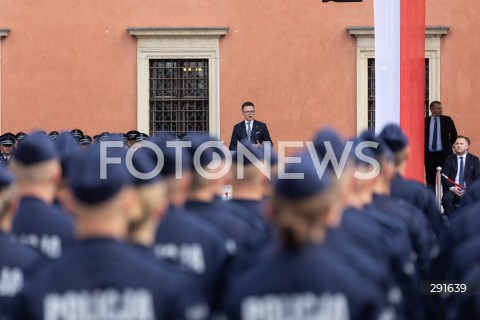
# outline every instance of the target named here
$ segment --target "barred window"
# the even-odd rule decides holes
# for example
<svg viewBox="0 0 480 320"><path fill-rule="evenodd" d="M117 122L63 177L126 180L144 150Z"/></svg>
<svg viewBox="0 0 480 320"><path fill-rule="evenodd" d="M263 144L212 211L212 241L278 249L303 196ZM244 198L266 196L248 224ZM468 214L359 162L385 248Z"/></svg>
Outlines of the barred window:
<svg viewBox="0 0 480 320"><path fill-rule="evenodd" d="M375 58L369 58L368 61L368 129L374 132L375 130ZM424 111L425 117L429 117L429 60L427 57L425 60L425 77L424 100Z"/></svg>
<svg viewBox="0 0 480 320"><path fill-rule="evenodd" d="M162 132L172 133L181 139L189 132L209 132L209 80L208 59L149 59L149 100L150 104L149 115L149 125L150 133L154 134Z"/></svg>

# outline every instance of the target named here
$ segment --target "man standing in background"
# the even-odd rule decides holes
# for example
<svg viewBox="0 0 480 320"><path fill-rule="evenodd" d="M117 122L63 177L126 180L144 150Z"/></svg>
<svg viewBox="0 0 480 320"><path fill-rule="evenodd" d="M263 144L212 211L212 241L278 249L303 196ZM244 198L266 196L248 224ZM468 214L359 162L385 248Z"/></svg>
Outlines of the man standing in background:
<svg viewBox="0 0 480 320"><path fill-rule="evenodd" d="M426 180L427 186L431 186L435 190L435 183L436 167L440 166L443 168L446 157L453 153L452 147L457 138L457 131L453 120L448 116L444 116L443 114L441 102L437 101L433 101L430 105L431 116L425 119L425 164Z"/></svg>

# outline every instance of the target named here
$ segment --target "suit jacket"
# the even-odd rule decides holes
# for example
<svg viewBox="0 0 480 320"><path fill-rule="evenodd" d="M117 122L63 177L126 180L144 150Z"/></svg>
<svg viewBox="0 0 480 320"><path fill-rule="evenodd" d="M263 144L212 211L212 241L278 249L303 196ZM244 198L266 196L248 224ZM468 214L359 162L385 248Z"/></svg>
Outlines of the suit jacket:
<svg viewBox="0 0 480 320"><path fill-rule="evenodd" d="M440 115L440 130L441 128L440 134L443 150L444 157L447 157L448 155L453 153L452 147L455 142L457 138L457 133L456 128L452 119L448 116ZM427 163L429 159L428 158L429 150L428 152L429 134L431 116L425 118L425 163Z"/></svg>
<svg viewBox="0 0 480 320"><path fill-rule="evenodd" d="M472 185L474 181L480 179L480 167L479 158L469 153L468 153L464 161L464 180L467 189ZM457 156L453 154L447 157L445 161L444 167L442 172L454 181L457 174L458 169L458 165ZM442 183L443 187L447 190L455 185L445 180L447 179L442 179Z"/></svg>
<svg viewBox="0 0 480 320"><path fill-rule="evenodd" d="M258 143L262 143L266 141L271 141L270 135L266 124L255 119L253 122L252 132L251 135L250 142L255 144ZM231 150L237 150L237 142L240 141L247 140L247 134L246 130L245 121L242 121L234 126L230 143L229 148Z"/></svg>

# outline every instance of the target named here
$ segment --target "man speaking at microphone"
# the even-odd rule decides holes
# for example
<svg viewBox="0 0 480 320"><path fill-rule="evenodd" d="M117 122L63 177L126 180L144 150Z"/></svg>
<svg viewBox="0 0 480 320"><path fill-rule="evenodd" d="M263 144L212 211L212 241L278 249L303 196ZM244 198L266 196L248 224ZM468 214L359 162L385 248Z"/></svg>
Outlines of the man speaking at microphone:
<svg viewBox="0 0 480 320"><path fill-rule="evenodd" d="M248 140L254 146L258 146L262 144L267 141L272 142L270 136L268 129L266 124L255 119L255 105L251 102L244 102L242 105L242 113L244 120L234 126L230 143L229 148L232 151L236 150L238 141L242 142Z"/></svg>
<svg viewBox="0 0 480 320"><path fill-rule="evenodd" d="M458 136L453 146L454 153L448 156L445 161L443 172L449 179L443 179L442 182L444 189L444 193L442 199L442 204L447 215L451 218L455 210L455 206L464 194L469 185L470 187L474 181L480 178L480 169L479 158L469 153L470 139L464 136Z"/></svg>

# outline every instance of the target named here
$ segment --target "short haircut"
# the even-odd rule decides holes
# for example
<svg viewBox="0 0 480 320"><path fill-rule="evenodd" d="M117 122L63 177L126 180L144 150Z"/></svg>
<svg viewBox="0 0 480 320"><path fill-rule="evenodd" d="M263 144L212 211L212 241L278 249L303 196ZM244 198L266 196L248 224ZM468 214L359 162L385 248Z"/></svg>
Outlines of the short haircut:
<svg viewBox="0 0 480 320"><path fill-rule="evenodd" d="M56 170L60 170L60 165L57 159L52 159L48 160L32 165L27 166L15 159L13 159L9 164L10 169L14 174L18 183L23 184L21 183L31 184L46 183L50 181L55 174Z"/></svg>
<svg viewBox="0 0 480 320"><path fill-rule="evenodd" d="M457 139L462 138L466 140L469 146L470 146L470 139L467 137L465 136L459 135L458 134Z"/></svg>
<svg viewBox="0 0 480 320"><path fill-rule="evenodd" d="M435 104L441 104L441 102L439 101L432 101L429 106L430 111L431 110Z"/></svg>
<svg viewBox="0 0 480 320"><path fill-rule="evenodd" d="M250 106L254 107L255 108L254 104L251 102L247 101L243 103L242 106L242 111L243 111L245 107Z"/></svg>
<svg viewBox="0 0 480 320"><path fill-rule="evenodd" d="M404 163L407 159L407 148L404 148L394 153L394 166L397 167Z"/></svg>
<svg viewBox="0 0 480 320"><path fill-rule="evenodd" d="M15 192L15 188L17 188L12 184L10 185L5 187L0 190L0 223L7 216L9 208L13 200Z"/></svg>

